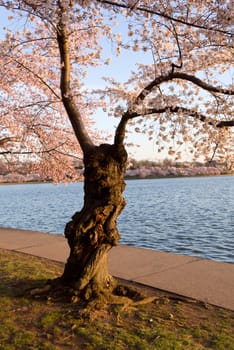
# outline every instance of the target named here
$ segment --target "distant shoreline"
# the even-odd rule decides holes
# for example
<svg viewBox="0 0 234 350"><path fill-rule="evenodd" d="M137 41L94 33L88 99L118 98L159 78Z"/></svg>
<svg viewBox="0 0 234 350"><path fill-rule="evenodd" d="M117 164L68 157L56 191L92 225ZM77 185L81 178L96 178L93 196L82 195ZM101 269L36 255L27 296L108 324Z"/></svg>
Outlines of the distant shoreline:
<svg viewBox="0 0 234 350"><path fill-rule="evenodd" d="M234 176L234 173L229 173L231 174L226 173L228 174L207 174L187 175L175 175L157 176L153 176L155 175L142 177L140 176L125 176L125 180L138 180L153 179L151 180L158 179L167 179L184 178L188 178L207 177L223 177ZM27 185L44 184L54 184L54 182L52 181L26 181L24 182L0 182L0 186L3 185L22 185L29 184ZM83 182L83 180L79 181L69 182L67 182L68 184L75 183ZM62 184L65 182L61 182L58 184Z"/></svg>
<svg viewBox="0 0 234 350"><path fill-rule="evenodd" d="M234 176L234 172L233 174L213 174L209 175L207 174L189 175L176 175L158 176L148 176L144 177L126 176L125 179L128 180L136 180L153 179L164 179L183 178L189 178L206 177L221 177L230 176Z"/></svg>

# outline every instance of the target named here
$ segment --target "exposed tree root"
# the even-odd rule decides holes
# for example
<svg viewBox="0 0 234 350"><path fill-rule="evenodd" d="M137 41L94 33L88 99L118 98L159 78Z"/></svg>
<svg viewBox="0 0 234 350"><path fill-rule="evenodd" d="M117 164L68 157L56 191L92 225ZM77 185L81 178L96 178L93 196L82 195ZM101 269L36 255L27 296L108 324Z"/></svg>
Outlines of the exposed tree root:
<svg viewBox="0 0 234 350"><path fill-rule="evenodd" d="M101 293L94 295L89 299L86 298L86 294L69 286L65 286L60 283L60 279L57 279L46 282L48 283L43 286L38 288L34 288L29 291L30 296L37 299L48 299L54 302L62 302L76 304L80 307L84 307L90 309L97 310L109 305L123 305L120 312L132 309L139 305L142 305L153 302L158 297L146 297L137 289L133 287L122 284L117 284L116 288L112 291L102 291Z"/></svg>
<svg viewBox="0 0 234 350"><path fill-rule="evenodd" d="M30 295L35 297L41 295L47 294L51 289L51 285L50 284L46 284L45 286L39 288L35 288L30 290Z"/></svg>

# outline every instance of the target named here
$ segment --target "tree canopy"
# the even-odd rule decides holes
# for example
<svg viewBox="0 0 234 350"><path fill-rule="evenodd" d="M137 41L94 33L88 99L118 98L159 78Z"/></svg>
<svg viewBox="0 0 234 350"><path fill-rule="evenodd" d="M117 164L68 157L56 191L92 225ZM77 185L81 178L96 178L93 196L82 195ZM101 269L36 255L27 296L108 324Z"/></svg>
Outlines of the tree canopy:
<svg viewBox="0 0 234 350"><path fill-rule="evenodd" d="M29 158L33 160L33 172L37 171L58 181L66 178L77 179L74 162L89 145L107 141L97 133L92 117L100 114L104 124L109 115L117 118L117 128L113 130L112 141L117 144L127 142L127 132L147 133L149 138L154 140L159 153L166 149L170 155L179 158L185 148L197 158L202 154L209 160L215 157L233 159L233 77L234 48L233 43L233 20L232 1L203 1L166 0L154 2L146 0L122 1L28 0L12 1L0 0L0 7L9 10L9 25L1 32L0 63L0 116L1 120L0 141L0 154L10 167ZM90 80L95 80L101 66L113 75L103 78L103 88L90 89L87 85L87 73ZM126 56L126 67L122 66Z"/></svg>

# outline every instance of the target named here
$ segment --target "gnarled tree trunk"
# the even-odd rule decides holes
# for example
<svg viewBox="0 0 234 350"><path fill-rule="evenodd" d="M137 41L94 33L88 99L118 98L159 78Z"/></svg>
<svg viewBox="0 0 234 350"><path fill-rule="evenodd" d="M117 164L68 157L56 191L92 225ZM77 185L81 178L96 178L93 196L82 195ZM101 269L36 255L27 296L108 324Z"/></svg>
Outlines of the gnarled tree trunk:
<svg viewBox="0 0 234 350"><path fill-rule="evenodd" d="M108 293L112 291L115 286L114 280L108 271L107 255L109 250L118 243L120 236L116 224L116 219L126 204L122 194L125 188L124 178L127 158L127 154L123 146L119 146L106 144L103 144L98 147L94 146L84 153L84 164L85 168L84 177L84 205L81 211L75 213L70 222L66 225L65 232L70 248L70 255L67 261L62 278L63 283L71 285L88 299L101 293Z"/></svg>
<svg viewBox="0 0 234 350"><path fill-rule="evenodd" d="M116 221L118 216L121 212L125 205L125 201L122 195L125 188L124 178L127 158L127 154L123 145L125 129L127 122L129 118L128 114L123 116L116 130L114 145L104 144L96 147L89 136L78 106L71 92L70 79L71 66L69 48L69 36L67 33L67 22L66 7L61 0L58 2L61 14L57 28L57 39L60 53L61 63L61 70L60 85L62 100L75 134L84 155L84 164L85 168L84 177L84 204L82 210L74 214L71 221L66 225L65 233L70 249L70 254L65 267L64 272L60 280L66 285L70 285L80 292L87 299L102 293L109 293L114 289L115 285L113 278L109 275L107 263L107 255L109 250L118 243L120 237L116 225Z"/></svg>

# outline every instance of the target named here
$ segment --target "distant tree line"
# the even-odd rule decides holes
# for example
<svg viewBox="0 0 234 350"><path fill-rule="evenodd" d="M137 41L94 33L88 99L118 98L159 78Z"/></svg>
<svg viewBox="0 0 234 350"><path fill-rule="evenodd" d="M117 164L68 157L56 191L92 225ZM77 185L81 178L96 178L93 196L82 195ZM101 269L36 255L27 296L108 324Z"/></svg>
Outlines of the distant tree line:
<svg viewBox="0 0 234 350"><path fill-rule="evenodd" d="M167 158L161 161L146 160L138 160L131 158L128 162L126 173L126 177L142 178L149 177L160 177L183 176L218 175L233 174L234 172L233 163L232 167L228 167L226 163L218 163L214 161L206 163L198 162L176 162ZM29 162L18 163L17 168L15 164L8 164L0 159L0 183L35 182L45 181L45 179L40 178L40 174L33 172L33 163ZM81 161L74 162L74 167L80 176L80 180L83 180L83 162ZM52 180L48 177L46 181L50 181ZM67 178L71 181L73 179Z"/></svg>

